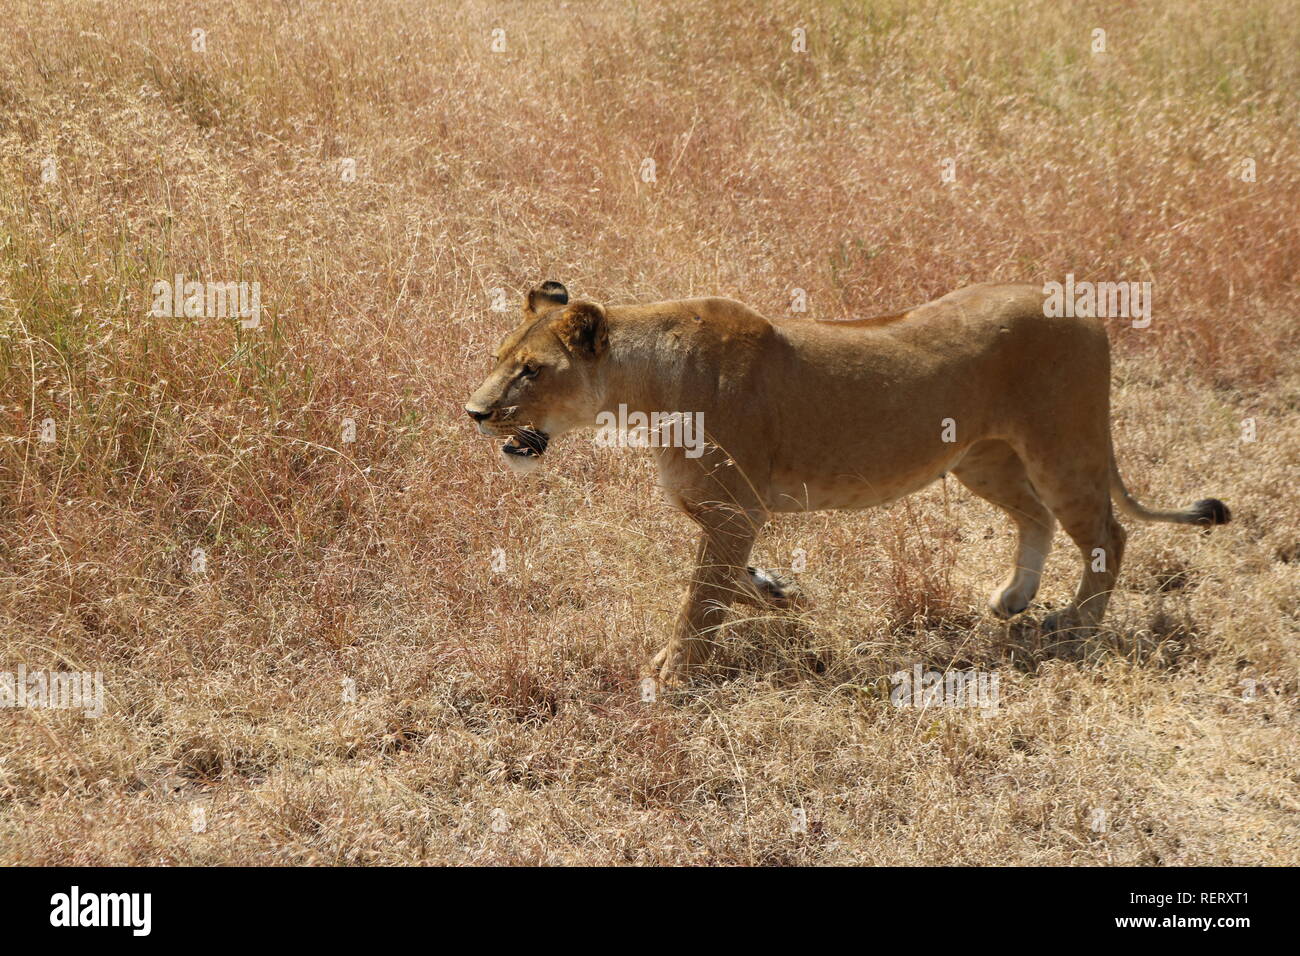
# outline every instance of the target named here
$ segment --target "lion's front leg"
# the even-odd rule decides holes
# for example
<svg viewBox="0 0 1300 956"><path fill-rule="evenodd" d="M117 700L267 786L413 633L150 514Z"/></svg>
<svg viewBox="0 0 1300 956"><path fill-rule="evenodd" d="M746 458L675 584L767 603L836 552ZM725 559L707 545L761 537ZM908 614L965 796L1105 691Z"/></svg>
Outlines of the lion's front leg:
<svg viewBox="0 0 1300 956"><path fill-rule="evenodd" d="M749 586L746 563L758 530L757 524L747 518L742 521L733 517L727 520L707 522L698 547L696 562L683 607L676 622L672 638L650 661L650 668L663 686L678 686L686 680L693 669L705 663L711 655L730 603L749 596L742 590Z"/></svg>

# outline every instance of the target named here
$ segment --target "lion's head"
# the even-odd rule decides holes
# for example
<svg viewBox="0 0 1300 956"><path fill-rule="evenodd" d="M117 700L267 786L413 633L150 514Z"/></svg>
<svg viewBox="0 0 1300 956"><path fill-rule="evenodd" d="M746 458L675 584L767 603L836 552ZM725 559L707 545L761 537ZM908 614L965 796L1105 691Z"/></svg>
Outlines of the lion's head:
<svg viewBox="0 0 1300 956"><path fill-rule="evenodd" d="M464 407L482 434L508 438L500 448L508 464L517 471L531 471L539 462L551 440L574 428L594 423L603 398L599 372L600 360L609 348L605 309L593 302L571 301L564 285L550 280L529 291L525 297L523 322L505 338L495 353L493 369Z"/></svg>

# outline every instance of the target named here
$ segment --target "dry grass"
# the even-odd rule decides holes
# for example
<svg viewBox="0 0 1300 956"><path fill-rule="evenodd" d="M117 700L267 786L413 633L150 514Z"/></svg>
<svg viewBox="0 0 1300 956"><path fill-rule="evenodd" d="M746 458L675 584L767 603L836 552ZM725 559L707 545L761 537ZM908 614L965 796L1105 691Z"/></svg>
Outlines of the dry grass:
<svg viewBox="0 0 1300 956"><path fill-rule="evenodd" d="M1300 605L1298 234L1300 19L1294 0L1095 2L544 3L105 2L13 0L0 48L0 667L103 670L109 711L97 721L60 711L0 710L0 863L1297 863L1297 609ZM916 303L972 281L1080 278L1154 281L1157 319L1145 332L1115 324L1117 444L1133 491L1163 504L1221 495L1238 519L1214 534L1131 526L1129 561L1102 638L1066 657L980 611L1012 548L1007 522L951 482L883 512L783 519L760 544L759 562L782 567L802 547L812 605L798 622L736 618L716 667L689 695L649 705L639 701L639 665L670 630L695 532L655 496L647 459L564 441L536 481L511 479L459 410L511 317L489 311L493 288L519 292L547 277L601 302L727 293L777 315L803 287L813 316L868 314ZM996 715L892 709L879 678L916 663L999 669L1003 703ZM149 317L151 282L173 274L263 283L264 326ZM1077 569L1073 549L1061 538L1042 596L1064 602ZM192 548L208 552L207 575L188 573ZM1088 52L1095 27L1107 29L1108 54ZM791 832L792 807L807 809L809 833ZM791 30L803 26L810 52L791 53ZM943 158L957 159L957 183L939 182ZM190 51L192 28L207 29L207 53ZM1239 441L1244 418L1257 419L1259 441ZM1255 183L1233 174L1247 156L1257 163ZM47 416L59 426L55 444L37 441ZM658 164L653 186L637 178L643 158ZM494 27L506 30L507 52L489 52ZM357 442L340 442L343 418L356 419ZM57 181L41 182L43 158L56 157ZM341 182L342 159L356 159L357 181Z"/></svg>

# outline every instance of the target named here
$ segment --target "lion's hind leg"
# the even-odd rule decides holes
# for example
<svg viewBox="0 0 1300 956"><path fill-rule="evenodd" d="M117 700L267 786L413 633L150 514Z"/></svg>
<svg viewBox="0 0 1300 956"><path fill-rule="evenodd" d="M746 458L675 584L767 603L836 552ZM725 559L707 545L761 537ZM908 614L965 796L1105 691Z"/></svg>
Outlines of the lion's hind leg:
<svg viewBox="0 0 1300 956"><path fill-rule="evenodd" d="M1073 603L1065 609L1048 616L1043 626L1047 632L1065 632L1076 638L1086 637L1100 625L1118 577L1125 549L1126 533L1114 517L1108 480L1109 459L1099 456L1093 460L1076 454L1073 462L1065 453L1026 456L1027 469L1034 486L1079 549L1083 565L1081 578Z"/></svg>
<svg viewBox="0 0 1300 956"><path fill-rule="evenodd" d="M1046 559L1051 549L1055 523L1052 513L1041 500L1029 479L1023 462L1011 446L1001 440L986 440L973 445L953 473L968 490L998 507L1010 516L1017 527L1018 539L1015 563L1006 580L990 597L989 607L997 617L1009 618L1026 609L1037 593Z"/></svg>

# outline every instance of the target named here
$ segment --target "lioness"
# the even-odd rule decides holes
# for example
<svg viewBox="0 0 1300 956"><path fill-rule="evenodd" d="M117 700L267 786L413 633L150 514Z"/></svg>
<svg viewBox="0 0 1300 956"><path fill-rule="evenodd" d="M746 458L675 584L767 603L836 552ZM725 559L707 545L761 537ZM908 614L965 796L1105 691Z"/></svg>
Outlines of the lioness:
<svg viewBox="0 0 1300 956"><path fill-rule="evenodd" d="M1041 289L1026 285L977 285L899 314L836 322L772 321L730 298L704 298L607 308L590 301L571 301L563 284L548 282L526 293L523 322L497 348L494 368L464 407L483 434L508 438L500 451L516 467L534 466L557 437L623 405L632 411L703 413L706 450L656 447L661 484L669 500L702 527L694 572L673 636L649 664L664 684L677 684L710 655L711 640L732 601L783 606L787 597L777 578L746 565L757 534L771 513L872 507L914 492L950 471L973 493L1006 511L1018 529L1017 558L1006 581L990 596L991 611L1003 619L1024 611L1035 595L1058 519L1083 553L1083 574L1074 602L1044 621L1045 630L1086 634L1100 622L1120 569L1126 534L1112 514L1112 494L1125 513L1142 520L1206 526L1227 523L1230 511L1219 499L1205 499L1181 511L1148 510L1128 495L1115 464L1109 419L1109 348L1105 329L1096 319L1045 317Z"/></svg>

